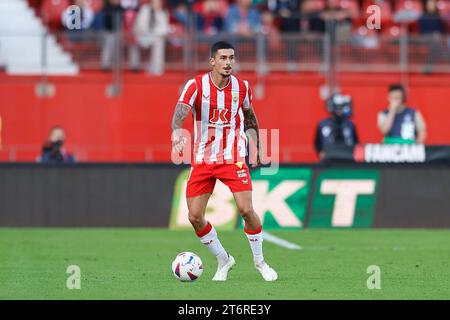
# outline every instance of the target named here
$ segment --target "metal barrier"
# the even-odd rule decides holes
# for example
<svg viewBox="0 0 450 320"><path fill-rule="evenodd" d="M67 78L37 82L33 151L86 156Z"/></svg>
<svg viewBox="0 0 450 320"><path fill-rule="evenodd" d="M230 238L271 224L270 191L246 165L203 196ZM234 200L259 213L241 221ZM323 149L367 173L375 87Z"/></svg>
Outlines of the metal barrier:
<svg viewBox="0 0 450 320"><path fill-rule="evenodd" d="M408 35L396 37L385 35L367 35L349 31L347 35L341 36L330 42L329 33L295 33L270 35L259 33L252 37L245 37L228 34L210 36L198 34L193 36L186 33L180 35L172 34L165 38L165 70L194 71L208 69L209 46L219 39L229 40L236 46L237 68L244 71L255 71L264 74L271 71L302 71L325 72L330 68L329 62L335 61L337 70L341 72L391 72L408 71L412 72L435 71L450 73L450 36L444 35ZM50 55L46 49L48 37L55 37L58 43L71 57L81 70L102 70L108 71L134 69L147 70L150 50L143 49L137 46L130 35L121 32L111 33L99 31L64 31L52 34L46 32L42 33L40 62L43 67L48 66ZM131 56L136 49L139 53L138 65L130 65ZM27 42L27 35L5 35L0 33L0 41L10 36L20 36ZM107 48L106 42L114 43L111 47ZM102 64L109 59L108 67ZM29 36L35 38L36 34Z"/></svg>

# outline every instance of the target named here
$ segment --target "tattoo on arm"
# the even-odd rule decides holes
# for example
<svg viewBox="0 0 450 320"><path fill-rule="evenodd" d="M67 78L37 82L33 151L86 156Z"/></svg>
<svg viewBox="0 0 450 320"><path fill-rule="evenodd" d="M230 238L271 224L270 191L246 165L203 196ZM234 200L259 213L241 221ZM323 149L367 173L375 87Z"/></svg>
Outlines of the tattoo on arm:
<svg viewBox="0 0 450 320"><path fill-rule="evenodd" d="M178 103L176 106L173 116L172 121L172 130L176 130L182 128L182 125L188 114L190 110L190 107L182 103Z"/></svg>
<svg viewBox="0 0 450 320"><path fill-rule="evenodd" d="M253 129L256 133L256 140L258 141L255 141L258 149L259 149L259 127L258 122L256 116L252 107L251 107L247 110L243 110L244 116L244 126L245 130Z"/></svg>

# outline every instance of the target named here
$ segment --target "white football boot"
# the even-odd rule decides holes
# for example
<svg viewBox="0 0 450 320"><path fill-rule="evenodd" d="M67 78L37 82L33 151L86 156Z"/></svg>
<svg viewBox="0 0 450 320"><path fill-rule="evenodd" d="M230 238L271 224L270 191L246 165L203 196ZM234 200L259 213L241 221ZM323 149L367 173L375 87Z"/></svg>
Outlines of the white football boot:
<svg viewBox="0 0 450 320"><path fill-rule="evenodd" d="M265 281L273 281L277 280L278 276L278 275L275 270L268 265L264 260L261 264L259 264L255 263L255 267L261 274Z"/></svg>
<svg viewBox="0 0 450 320"><path fill-rule="evenodd" d="M229 255L229 257L225 264L219 264L216 272L212 280L215 281L226 281L227 279L228 272L230 271L235 264L235 260L233 256Z"/></svg>

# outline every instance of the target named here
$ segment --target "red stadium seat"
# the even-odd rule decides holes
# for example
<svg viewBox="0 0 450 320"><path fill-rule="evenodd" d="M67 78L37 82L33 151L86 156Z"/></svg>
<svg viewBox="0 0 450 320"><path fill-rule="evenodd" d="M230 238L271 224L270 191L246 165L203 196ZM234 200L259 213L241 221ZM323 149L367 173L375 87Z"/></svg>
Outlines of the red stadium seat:
<svg viewBox="0 0 450 320"><path fill-rule="evenodd" d="M402 27L397 25L393 25L387 28L383 28L382 31L383 34L394 38L398 38L404 35L405 33L404 29L400 28Z"/></svg>
<svg viewBox="0 0 450 320"><path fill-rule="evenodd" d="M359 26L359 27L355 29L354 33L360 36L366 37L375 36L377 35L377 31L372 29L368 29L366 26Z"/></svg>
<svg viewBox="0 0 450 320"><path fill-rule="evenodd" d="M396 11L407 9L408 10L413 10L422 13L423 11L424 10L422 1L418 0L398 0L400 1L396 1Z"/></svg>
<svg viewBox="0 0 450 320"><path fill-rule="evenodd" d="M104 1L102 0L86 0L89 4L92 9L93 9L95 13L97 13L102 10Z"/></svg>
<svg viewBox="0 0 450 320"><path fill-rule="evenodd" d="M313 6L315 10L322 10L324 9L326 5L326 1L324 0L313 0L314 5Z"/></svg>
<svg viewBox="0 0 450 320"><path fill-rule="evenodd" d="M349 10L352 14L353 19L358 19L360 16L360 9L359 4L357 0L341 0L340 2L340 6L345 9Z"/></svg>
<svg viewBox="0 0 450 320"><path fill-rule="evenodd" d="M445 15L450 13L450 0L442 0L438 1L437 5L439 12L441 15Z"/></svg>
<svg viewBox="0 0 450 320"><path fill-rule="evenodd" d="M68 0L43 0L41 6L41 16L43 20L48 26L52 30L57 30L62 28L61 18L62 12L72 3Z"/></svg>

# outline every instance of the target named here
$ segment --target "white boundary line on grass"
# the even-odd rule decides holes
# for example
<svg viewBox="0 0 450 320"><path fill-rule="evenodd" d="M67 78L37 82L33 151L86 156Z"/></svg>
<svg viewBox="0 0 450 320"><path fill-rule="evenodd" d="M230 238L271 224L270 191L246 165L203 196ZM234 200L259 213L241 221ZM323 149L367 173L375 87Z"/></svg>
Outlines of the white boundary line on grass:
<svg viewBox="0 0 450 320"><path fill-rule="evenodd" d="M265 231L263 231L263 240L273 243L281 247L292 250L302 250L302 247L296 244L283 239L269 233Z"/></svg>

